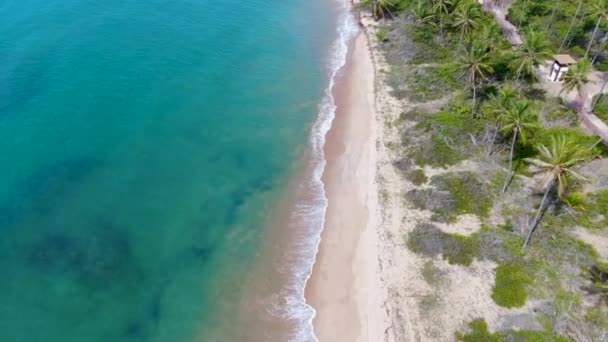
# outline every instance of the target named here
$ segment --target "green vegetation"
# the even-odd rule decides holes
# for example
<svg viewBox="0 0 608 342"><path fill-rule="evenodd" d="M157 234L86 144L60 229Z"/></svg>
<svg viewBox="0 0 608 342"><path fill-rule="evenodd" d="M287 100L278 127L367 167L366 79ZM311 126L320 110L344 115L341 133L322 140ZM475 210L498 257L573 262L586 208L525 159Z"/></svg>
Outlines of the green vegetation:
<svg viewBox="0 0 608 342"><path fill-rule="evenodd" d="M458 341L469 342L502 342L503 340L499 334L494 334L489 332L487 323L481 319L470 321L469 326L471 332L465 335L459 332L456 333L456 338Z"/></svg>
<svg viewBox="0 0 608 342"><path fill-rule="evenodd" d="M524 306L528 295L527 292L526 287L532 283L532 281L523 268L516 264L505 264L497 267L496 272L496 277L495 286L493 290L492 297L497 304L504 307L511 308Z"/></svg>
<svg viewBox="0 0 608 342"><path fill-rule="evenodd" d="M448 174L441 176L436 176L432 178L431 183L440 191L444 191L450 193L450 200L453 204L453 208L451 208L450 213L439 213L437 214L446 217L446 221L454 221L457 216L465 214L473 214L482 217L487 217L492 206L492 199L484 185L474 173L468 172L453 174Z"/></svg>
<svg viewBox="0 0 608 342"><path fill-rule="evenodd" d="M596 104L594 108L594 113L605 122L608 122L608 97L600 95L597 95L592 102Z"/></svg>
<svg viewBox="0 0 608 342"><path fill-rule="evenodd" d="M406 196L417 208L429 210L433 212L433 219L442 222L453 222L457 220L460 215L469 214L477 215L482 218L488 217L490 209L492 208L493 200L486 185L480 181L478 176L471 172L463 172L459 173L449 173L432 177L430 183L431 187L428 189L415 189L407 193Z"/></svg>
<svg viewBox="0 0 608 342"><path fill-rule="evenodd" d="M469 266L479 254L480 250L480 243L479 236L474 234L468 237L457 234L448 234L443 232L434 225L426 224L422 224L409 234L406 242L409 249L416 253L419 253L431 257L441 254L443 258L447 260L449 264L456 264L465 266Z"/></svg>
<svg viewBox="0 0 608 342"><path fill-rule="evenodd" d="M407 179L410 180L413 184L418 186L427 183L428 179L428 178L425 174L423 169L415 169L407 174Z"/></svg>
<svg viewBox="0 0 608 342"><path fill-rule="evenodd" d="M431 223L420 223L406 238L406 245L412 252L431 258L441 255L447 263L468 267L476 260L489 260L497 265L492 297L496 304L508 308L523 307L529 298L548 306L529 314L544 330L506 330L491 332L483 319L470 322L470 332L456 334L459 341L566 341L572 324L576 324L577 336L584 340L601 340L608 330L608 270L593 247L576 239L572 229L581 227L600 229L608 227L608 189L598 180L585 187L586 179L579 174L580 166L594 159L608 157L608 149L579 127L579 117L571 105L543 91L536 78L538 67L557 53L570 53L581 62L564 76L563 92L575 91L584 96L583 86L589 81L591 69L608 70L608 42L604 38L608 32L608 0L577 0L573 1L515 0L507 17L522 32L523 45L513 48L492 16L482 10L476 0L393 0L387 20L379 25L390 34L390 40L381 45L391 69L385 73L395 96L412 104L393 124L401 137L401 143L391 145L400 158L395 165L417 188L406 193L407 204L432 212L431 221L452 223L465 214L477 215L483 229L467 236L446 233ZM429 259L421 269L422 276L430 286L443 284L436 259ZM594 100L595 111L601 118L608 119L608 99L599 97ZM427 311L441 304L441 293L437 292L420 300ZM447 169L428 179L422 170L429 168Z"/></svg>
<svg viewBox="0 0 608 342"><path fill-rule="evenodd" d="M456 338L458 341L469 342L501 342L510 341L533 342L568 342L569 340L563 337L554 335L550 332L544 331L539 331L521 330L517 331L511 330L495 333L491 333L485 320L481 319L470 321L469 326L470 332L466 334L458 332L456 334Z"/></svg>
<svg viewBox="0 0 608 342"><path fill-rule="evenodd" d="M389 38L387 32L384 30L381 29L376 32L376 37L379 42L388 42L389 40Z"/></svg>

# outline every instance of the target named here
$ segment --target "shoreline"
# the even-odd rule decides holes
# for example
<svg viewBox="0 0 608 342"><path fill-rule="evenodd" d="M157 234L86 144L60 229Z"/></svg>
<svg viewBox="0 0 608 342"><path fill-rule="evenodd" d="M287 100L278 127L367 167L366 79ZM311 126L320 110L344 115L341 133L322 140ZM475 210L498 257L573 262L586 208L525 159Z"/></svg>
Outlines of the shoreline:
<svg viewBox="0 0 608 342"><path fill-rule="evenodd" d="M379 244L377 231L378 209L376 174L376 140L375 87L375 70L366 33L362 28L350 45L345 71L336 86L335 96L337 105L336 114L332 127L328 134L325 149L327 163L323 177L328 204L324 226L314 268L306 288L306 301L317 311L312 326L319 341L379 341L383 339L386 320L382 307L384 296L380 280L378 266Z"/></svg>

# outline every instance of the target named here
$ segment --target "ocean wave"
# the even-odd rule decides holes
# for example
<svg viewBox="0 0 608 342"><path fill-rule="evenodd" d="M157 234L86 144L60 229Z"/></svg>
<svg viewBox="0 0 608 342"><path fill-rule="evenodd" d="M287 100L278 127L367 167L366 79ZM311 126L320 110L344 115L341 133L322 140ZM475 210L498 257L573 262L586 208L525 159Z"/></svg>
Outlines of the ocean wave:
<svg viewBox="0 0 608 342"><path fill-rule="evenodd" d="M289 341L296 342L319 341L314 333L312 323L316 313L313 307L306 303L304 294L307 282L311 275L320 243L328 201L326 196L322 179L326 163L324 151L326 136L332 125L337 107L333 95L336 80L346 63L349 41L354 38L359 29L351 10L350 0L340 0L339 16L337 22L337 37L331 47L327 65L328 69L329 81L319 106L318 115L312 129L310 140L310 146L312 154L313 173L300 184L313 196L305 202L298 203L292 215L292 225L298 225L289 227L296 235L296 244L293 249L287 252L283 259L284 263L276 267L288 267L280 272L290 272L293 282L275 297L276 301L271 307L272 313L297 324Z"/></svg>

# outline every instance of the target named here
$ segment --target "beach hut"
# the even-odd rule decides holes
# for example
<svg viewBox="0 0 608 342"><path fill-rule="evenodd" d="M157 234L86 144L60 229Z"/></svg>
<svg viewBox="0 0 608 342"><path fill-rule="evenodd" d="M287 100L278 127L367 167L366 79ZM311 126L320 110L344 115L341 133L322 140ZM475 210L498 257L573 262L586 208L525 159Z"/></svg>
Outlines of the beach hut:
<svg viewBox="0 0 608 342"><path fill-rule="evenodd" d="M563 74L567 72L571 66L577 63L575 59L571 56L566 54L559 54L555 55L553 64L550 70L549 78L555 82L561 80Z"/></svg>

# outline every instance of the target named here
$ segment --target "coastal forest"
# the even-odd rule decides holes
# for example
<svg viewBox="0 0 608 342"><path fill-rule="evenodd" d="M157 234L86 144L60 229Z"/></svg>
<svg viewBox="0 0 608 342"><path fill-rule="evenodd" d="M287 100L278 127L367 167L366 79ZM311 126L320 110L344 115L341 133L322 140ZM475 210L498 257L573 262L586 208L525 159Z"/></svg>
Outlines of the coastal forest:
<svg viewBox="0 0 608 342"><path fill-rule="evenodd" d="M449 334L457 341L608 341L608 122L608 86L608 0L366 0L358 4L360 13L374 22L372 44L380 50L387 64L379 70L392 96L405 106L398 119L384 122L385 128L397 132L400 140L385 147L395 156L393 167L411 185L400 199L410 208L431 212L431 221L421 223L402 237L404 247L425 260L421 275L436 294L421 297L419 308L430 318L441 305L444 280L435 260L466 268L479 261L491 261L494 266L491 282L493 303L504 310L525 314L525 322L491 326L485 316L474 317ZM566 55L575 60L557 81L548 78L556 57ZM463 224L463 217L474 217L479 227L470 233L447 232L439 226ZM381 189L380 200L387 200Z"/></svg>

